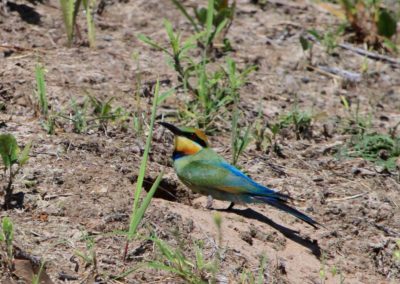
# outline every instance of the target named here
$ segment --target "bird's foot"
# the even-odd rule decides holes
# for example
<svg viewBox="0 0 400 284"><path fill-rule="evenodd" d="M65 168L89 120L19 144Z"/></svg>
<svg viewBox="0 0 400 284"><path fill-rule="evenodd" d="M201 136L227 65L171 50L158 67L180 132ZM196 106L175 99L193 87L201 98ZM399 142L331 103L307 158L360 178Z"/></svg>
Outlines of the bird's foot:
<svg viewBox="0 0 400 284"><path fill-rule="evenodd" d="M234 201L233 203L232 201L226 210L228 211L232 209L233 209L233 208L235 204Z"/></svg>
<svg viewBox="0 0 400 284"><path fill-rule="evenodd" d="M213 208L213 197L210 195L209 194L207 198L206 209L210 209L209 210Z"/></svg>

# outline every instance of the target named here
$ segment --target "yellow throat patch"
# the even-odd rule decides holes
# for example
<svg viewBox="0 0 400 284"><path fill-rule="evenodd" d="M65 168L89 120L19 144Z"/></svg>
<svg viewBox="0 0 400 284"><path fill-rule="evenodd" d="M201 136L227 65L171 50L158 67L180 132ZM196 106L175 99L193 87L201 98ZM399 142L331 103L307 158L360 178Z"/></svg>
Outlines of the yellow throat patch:
<svg viewBox="0 0 400 284"><path fill-rule="evenodd" d="M186 155L191 155L195 154L204 148L195 142L185 137L180 136L176 136L175 139L175 151L182 153Z"/></svg>

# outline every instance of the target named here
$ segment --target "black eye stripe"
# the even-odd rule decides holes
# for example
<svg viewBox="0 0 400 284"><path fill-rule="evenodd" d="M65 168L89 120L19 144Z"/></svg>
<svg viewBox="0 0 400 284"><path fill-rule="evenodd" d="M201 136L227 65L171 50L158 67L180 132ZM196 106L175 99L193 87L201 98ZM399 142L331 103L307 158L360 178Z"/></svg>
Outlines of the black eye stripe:
<svg viewBox="0 0 400 284"><path fill-rule="evenodd" d="M207 143L196 135L195 133L184 133L184 136L193 141L197 143L203 147L207 147Z"/></svg>

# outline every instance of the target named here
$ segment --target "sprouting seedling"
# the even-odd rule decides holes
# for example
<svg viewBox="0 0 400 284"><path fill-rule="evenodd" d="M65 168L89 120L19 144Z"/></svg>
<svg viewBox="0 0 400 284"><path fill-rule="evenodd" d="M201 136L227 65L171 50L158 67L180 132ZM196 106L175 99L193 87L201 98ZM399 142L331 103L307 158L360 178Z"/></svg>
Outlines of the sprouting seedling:
<svg viewBox="0 0 400 284"><path fill-rule="evenodd" d="M73 127L73 131L76 133L82 133L86 131L88 126L88 111L87 111L89 104L88 100L85 100L83 104L82 105L78 104L74 98L71 101L71 106L72 112L68 115L66 115L62 113L58 114L58 116L65 119L70 121L72 123Z"/></svg>
<svg viewBox="0 0 400 284"><path fill-rule="evenodd" d="M49 105L47 95L45 79L45 68L40 64L35 65L35 76L37 88L36 92L38 100L38 104L39 108L41 114L45 120L41 123L46 132L51 135L55 133L56 123L56 119L57 115L52 112L49 113Z"/></svg>
<svg viewBox="0 0 400 284"><path fill-rule="evenodd" d="M12 134L0 134L0 153L4 166L4 175L8 176L6 185L4 187L4 191L5 191L3 208L6 210L12 208L13 189L13 185L14 179L24 165L25 165L29 158L29 154L31 147L31 142L27 143L22 151L20 149L15 138Z"/></svg>
<svg viewBox="0 0 400 284"><path fill-rule="evenodd" d="M109 99L105 101L101 101L101 100L92 96L89 96L90 101L94 109L93 108L93 113L96 118L99 122L101 128L105 131L107 130L107 125L109 120L115 120L116 116L116 114L113 110L111 103L114 99L114 96Z"/></svg>
<svg viewBox="0 0 400 284"><path fill-rule="evenodd" d="M394 252L393 255L396 262L400 263L400 240L397 240L396 242L397 248Z"/></svg>
<svg viewBox="0 0 400 284"><path fill-rule="evenodd" d="M190 77L195 65L191 58L186 54L191 50L193 50L196 46L196 42L200 37L204 35L204 32L196 34L188 38L184 41L181 40L180 34L173 31L172 24L168 20L164 20L164 24L167 34L169 40L170 48L165 48L150 38L142 34L138 36L138 39L142 41L152 47L156 49L165 53L171 60L174 69L178 75L178 81L182 84L184 88L197 95L195 89L191 85L189 81L189 77Z"/></svg>
<svg viewBox="0 0 400 284"><path fill-rule="evenodd" d="M198 45L209 52L215 45L216 39L222 34L223 51L229 51L232 49L229 41L226 36L234 18L236 7L236 1L233 1L231 5L229 5L229 1L225 0L208 0L207 8L203 7L194 9L194 16L192 16L182 4L180 0L171 0L175 5L189 21L197 34L204 32L204 36L200 37L198 41Z"/></svg>
<svg viewBox="0 0 400 284"><path fill-rule="evenodd" d="M61 8L63 16L64 23L66 30L68 42L68 46L71 46L73 41L76 23L76 21L80 7L81 3L83 4L85 10L88 29L88 38L90 47L95 47L95 29L93 17L92 13L92 9L95 4L95 0L60 0Z"/></svg>
<svg viewBox="0 0 400 284"><path fill-rule="evenodd" d="M39 268L38 273L32 276L32 284L40 284L41 276L45 268L46 263L45 261L41 261Z"/></svg>
<svg viewBox="0 0 400 284"><path fill-rule="evenodd" d="M85 269L86 269L91 266L92 266L93 271L96 271L97 267L97 261L95 247L95 241L93 237L89 235L85 235L84 234L83 239L85 242L86 250L84 251L77 250L75 251L75 255L82 259L82 260L85 264Z"/></svg>
<svg viewBox="0 0 400 284"><path fill-rule="evenodd" d="M44 75L45 71L42 65L38 64L35 67L35 75L37 87L37 91L36 91L38 99L40 111L44 118L47 118L48 114L48 101L47 97L45 79Z"/></svg>
<svg viewBox="0 0 400 284"><path fill-rule="evenodd" d="M139 39L154 48L165 53L170 58L172 66L177 73L180 86L196 98L187 107L184 111L185 115L197 119L197 123L199 127L209 130L211 128L215 118L221 109L233 102L238 89L245 84L248 76L255 68L254 66L247 67L242 71L238 71L233 60L228 58L225 68L222 68L210 70L210 61L205 52L198 63L188 55L188 51L196 48L196 41L203 34L197 34L182 41L180 35L173 31L172 25L169 21L165 21L164 23L168 36L170 47L166 48L153 40L143 35L139 35Z"/></svg>
<svg viewBox="0 0 400 284"><path fill-rule="evenodd" d="M3 217L1 224L0 237L0 243L5 246L6 255L5 260L6 265L9 270L12 270L13 266L13 262L14 256L13 249L14 231L13 224L10 218L8 217Z"/></svg>
<svg viewBox="0 0 400 284"><path fill-rule="evenodd" d="M279 120L279 125L275 126L277 131L283 128L288 128L292 126L296 135L296 139L300 139L309 136L311 132L311 125L313 117L312 116L309 112L299 110L296 105L293 110L286 114L282 116Z"/></svg>

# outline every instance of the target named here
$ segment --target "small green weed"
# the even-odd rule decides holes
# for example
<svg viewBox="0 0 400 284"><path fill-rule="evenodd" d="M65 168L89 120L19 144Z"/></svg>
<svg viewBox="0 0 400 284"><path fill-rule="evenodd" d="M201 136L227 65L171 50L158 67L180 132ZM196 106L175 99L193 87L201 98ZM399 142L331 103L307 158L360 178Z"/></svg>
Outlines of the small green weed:
<svg viewBox="0 0 400 284"><path fill-rule="evenodd" d="M54 112L49 113L49 106L46 89L45 76L45 68L40 64L35 65L35 76L37 88L36 95L37 93L38 103L39 109L42 116L45 120L41 122L42 126L48 134L52 135L55 133L56 125L56 119L57 115L53 113Z"/></svg>
<svg viewBox="0 0 400 284"><path fill-rule="evenodd" d="M66 30L68 42L68 46L71 46L73 41L77 18L79 11L81 3L82 3L85 10L88 32L88 38L90 47L95 47L95 29L93 15L93 9L96 0L60 0L60 3L63 16L64 23Z"/></svg>
<svg viewBox="0 0 400 284"><path fill-rule="evenodd" d="M372 118L371 114L367 116L360 114L360 103L361 102L357 101L355 109L351 106L349 101L343 96L341 96L341 101L347 113L347 117L345 117L344 122L343 133L347 133L355 135L362 135L366 133L372 126Z"/></svg>
<svg viewBox="0 0 400 284"><path fill-rule="evenodd" d="M226 69L222 68L217 69L212 67L208 58L204 52L200 62L195 62L187 53L196 47L195 42L202 34L197 34L182 42L179 34L174 33L171 23L165 20L165 26L170 43L170 50L163 47L151 39L143 35L139 35L139 39L151 46L163 52L170 58L172 66L177 73L179 82L184 89L193 95L196 99L188 103L186 108L181 113L182 118L196 118L199 127L207 130L212 128L212 124L216 116L220 114L222 108L234 102L238 89L245 83L250 72L255 69L253 66L246 68L242 71L238 71L233 60L228 58L226 65Z"/></svg>
<svg viewBox="0 0 400 284"><path fill-rule="evenodd" d="M397 246L397 250L396 248L394 252L393 251L393 256L396 262L400 263L400 240L397 240L396 242Z"/></svg>
<svg viewBox="0 0 400 284"><path fill-rule="evenodd" d="M342 270L338 268L338 267L334 265L335 266L332 266L330 271L333 278L334 277L338 276L339 277L338 282L339 284L343 284L345 279L344 274L343 276Z"/></svg>
<svg viewBox="0 0 400 284"><path fill-rule="evenodd" d="M118 114L122 116L122 108L121 108L117 110L113 111L111 103L114 99L113 97L107 100L103 101L99 99L92 96L89 96L90 101L92 105L93 111L94 119L98 124L100 129L101 129L105 132L107 132L107 126L109 121L114 121L116 118Z"/></svg>
<svg viewBox="0 0 400 284"><path fill-rule="evenodd" d="M216 276L220 268L222 249L221 250L222 242L222 218L219 213L214 215L214 222L217 228L218 234L218 247L212 259L208 261L206 260L204 250L204 245L202 241L194 242L195 259L193 261L185 255L181 248L173 248L165 242L157 237L150 238L158 249L160 254L158 260L151 261L147 263L148 267L159 270L163 270L174 274L180 277L188 283L198 284L209 283L216 283Z"/></svg>
<svg viewBox="0 0 400 284"><path fill-rule="evenodd" d="M47 120L42 122L42 126L46 131L47 133L51 135L55 134L55 132L57 125L57 115L53 113L52 113L48 116Z"/></svg>
<svg viewBox="0 0 400 284"><path fill-rule="evenodd" d="M79 134L79 133L83 133L87 131L89 113L88 115L89 100L85 100L82 104L78 104L75 99L72 99L71 104L72 111L69 117L65 116L62 117L69 119L72 122L73 126L73 131Z"/></svg>
<svg viewBox="0 0 400 284"><path fill-rule="evenodd" d="M392 170L396 168L396 161L400 155L400 137L393 138L386 134L371 133L367 133L367 134L355 136L351 139L350 145L352 150L348 153L350 157L361 157L366 160L373 162L381 166L386 169Z"/></svg>
<svg viewBox="0 0 400 284"><path fill-rule="evenodd" d="M44 75L45 71L42 65L38 64L37 64L35 68L35 75L37 87L37 91L36 91L38 99L38 103L39 107L41 113L44 118L47 118L48 114L48 101L47 97L45 79Z"/></svg>
<svg viewBox="0 0 400 284"><path fill-rule="evenodd" d="M15 138L12 134L0 134L0 153L5 168L4 171L5 178L2 180L6 181L6 185L4 187L4 193L5 191L3 208L6 210L12 208L13 194L13 183L16 176L22 168L27 162L29 158L29 154L31 147L31 142L27 143L22 151L20 149Z"/></svg>
<svg viewBox="0 0 400 284"><path fill-rule="evenodd" d="M42 272L44 272L46 262L42 261L39 268L38 273L32 276L32 284L40 284L40 283Z"/></svg>
<svg viewBox="0 0 400 284"><path fill-rule="evenodd" d="M232 1L230 6L228 0L208 0L208 4L207 8L203 7L194 9L194 17L189 14L187 10L182 4L180 0L171 0L175 5L189 21L197 34L203 34L205 35L198 38L198 45L209 53L214 47L221 46L223 51L228 51L232 50L231 44L226 37L226 35L233 21L236 7L236 1ZM222 38L222 43L218 43L216 42L218 38Z"/></svg>
<svg viewBox="0 0 400 284"><path fill-rule="evenodd" d="M312 127L313 115L307 111L302 111L298 109L297 104L293 109L287 113L280 115L276 120L267 122L264 121L261 116L261 108L255 122L254 130L252 135L255 140L256 150L271 152L283 157L282 150L278 142L278 137L283 135L283 130L288 129L296 135L296 139L308 139L312 137Z"/></svg>
<svg viewBox="0 0 400 284"><path fill-rule="evenodd" d="M207 283L206 275L211 272L214 268L214 262L205 262L203 253L200 247L195 246L196 256L196 261L194 262L187 258L182 251L178 248L175 249L171 247L165 242L158 238L151 239L152 240L160 252L160 256L161 260L150 261L147 266L154 269L167 271L172 273L180 277L189 283L198 284L203 283Z"/></svg>
<svg viewBox="0 0 400 284"><path fill-rule="evenodd" d="M3 263L4 267L6 267L10 273L13 269L14 252L13 251L14 230L12 220L8 217L3 217L2 219L0 231L0 243L2 247L0 255L1 254L2 255L1 260ZM5 251L5 256L4 254Z"/></svg>
<svg viewBox="0 0 400 284"><path fill-rule="evenodd" d="M268 258L263 254L260 258L260 262L259 267L257 270L257 274L256 274L252 271L248 269L243 270L243 271L240 278L240 283L243 284L260 284L267 283L267 278L266 280L264 274L265 272Z"/></svg>
<svg viewBox="0 0 400 284"><path fill-rule="evenodd" d="M300 111L296 106L293 110L286 114L280 117L278 124L272 125L271 129L272 133L276 133L282 129L287 128L293 128L296 135L296 139L301 140L299 139L310 138L312 135L312 131L311 127L312 121L312 116L310 112L304 111Z"/></svg>
<svg viewBox="0 0 400 284"><path fill-rule="evenodd" d="M98 128L106 133L110 122L114 122L122 127L120 129L127 129L131 115L128 111L121 107L114 108L111 103L115 98L111 98L104 101L89 95L83 102L79 103L74 99L71 100L69 114L60 113L56 115L50 116L44 128L48 129L48 133L53 128L56 122L56 118L60 117L71 122L73 126L73 131L76 133L86 133L89 129Z"/></svg>
<svg viewBox="0 0 400 284"><path fill-rule="evenodd" d="M92 267L92 271L96 271L97 269L97 261L95 247L95 242L93 236L88 235L84 234L82 238L85 241L86 249L87 250L83 251L77 250L73 253L77 256L82 260L85 266L85 269Z"/></svg>
<svg viewBox="0 0 400 284"><path fill-rule="evenodd" d="M400 137L396 136L396 130L397 126L387 133L379 133L373 130L372 125L372 114L365 116L360 113L360 104L357 102L355 109L351 107L349 102L345 97L341 97L342 104L347 112L347 116L343 121L342 131L346 134L351 134L351 137L344 148L341 149L341 154L350 157L359 157L372 162L388 170L394 170L396 167L396 161L400 155Z"/></svg>

